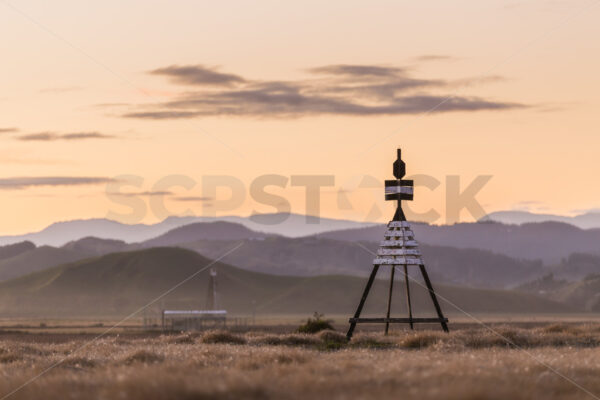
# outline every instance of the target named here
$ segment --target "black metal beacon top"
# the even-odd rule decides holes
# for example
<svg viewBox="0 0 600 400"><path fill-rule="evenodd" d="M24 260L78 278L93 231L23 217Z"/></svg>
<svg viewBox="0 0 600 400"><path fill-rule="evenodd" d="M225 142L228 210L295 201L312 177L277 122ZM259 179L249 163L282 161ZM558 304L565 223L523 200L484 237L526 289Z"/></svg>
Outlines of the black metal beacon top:
<svg viewBox="0 0 600 400"><path fill-rule="evenodd" d="M401 158L401 149L397 149L397 158L393 165L393 174L396 179L392 180L385 180L385 200L397 200L398 202L397 208L392 221L407 221L402 209L401 200L413 200L413 187L414 185L413 180L405 180L401 179L405 176L406 170L405 162Z"/></svg>
<svg viewBox="0 0 600 400"><path fill-rule="evenodd" d="M401 155L401 149L397 149L397 158L395 162L393 164L393 175L398 179L402 179L405 175L406 171L405 170L405 164L403 160L402 162Z"/></svg>

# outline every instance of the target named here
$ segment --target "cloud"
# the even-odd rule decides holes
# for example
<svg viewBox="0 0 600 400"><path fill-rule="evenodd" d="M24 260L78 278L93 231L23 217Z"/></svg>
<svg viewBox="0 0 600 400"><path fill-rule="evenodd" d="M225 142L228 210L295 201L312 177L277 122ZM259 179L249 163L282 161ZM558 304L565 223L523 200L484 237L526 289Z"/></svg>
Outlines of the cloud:
<svg viewBox="0 0 600 400"><path fill-rule="evenodd" d="M111 178L101 177L12 177L10 178L0 178L0 190L8 190L25 189L30 187L45 186L71 186L82 185L103 184L111 182L115 182L115 180Z"/></svg>
<svg viewBox="0 0 600 400"><path fill-rule="evenodd" d="M144 191L140 192L111 192L108 194L127 197L150 196L159 196L172 195L173 193L169 191Z"/></svg>
<svg viewBox="0 0 600 400"><path fill-rule="evenodd" d="M307 70L312 73L319 74L339 75L367 77L395 77L404 72L404 69L397 67L392 67L368 65L355 65L340 64L336 65L332 65L313 68Z"/></svg>
<svg viewBox="0 0 600 400"><path fill-rule="evenodd" d="M188 202L203 202L212 201L215 199L211 197L199 196L181 196L179 197L174 197L173 199L177 201Z"/></svg>
<svg viewBox="0 0 600 400"><path fill-rule="evenodd" d="M18 136L17 139L23 141L48 141L55 140L60 137L60 136L54 133L47 132L43 132L41 133L29 134Z"/></svg>
<svg viewBox="0 0 600 400"><path fill-rule="evenodd" d="M246 81L243 78L237 75L232 74L220 73L216 69L200 65L183 66L174 65L157 69L148 72L155 75L162 75L170 77L173 82L181 84L198 85L203 85L230 86L237 83L242 83Z"/></svg>
<svg viewBox="0 0 600 400"><path fill-rule="evenodd" d="M112 135L108 135L96 132L77 132L75 133L62 134L61 139L70 140L95 139L105 139L112 138L116 137Z"/></svg>
<svg viewBox="0 0 600 400"><path fill-rule="evenodd" d="M210 81L220 81L220 86L182 93L173 100L157 104L140 105L125 113L123 117L155 120L170 119L184 119L213 116L224 116L290 118L319 115L372 116L451 112L470 112L490 110L505 110L523 108L528 106L514 102L499 101L473 96L456 96L444 94L444 90L460 85L473 85L491 80L496 81L500 77L480 77L468 80L452 81L441 79L423 79L410 76L405 68L392 66L336 64L309 69L311 79L288 81L251 81L235 75L211 72L221 77L208 79L204 69L198 66L183 67L175 66L159 69L152 72L176 77L179 83L201 84ZM232 81L238 85L232 86Z"/></svg>
<svg viewBox="0 0 600 400"><path fill-rule="evenodd" d="M126 117L135 118L158 119L171 119L221 115L236 116L247 116L296 117L320 114L366 116L416 114L427 112L434 112L496 110L518 108L523 106L519 104L489 101L475 97L449 97L429 95L420 95L397 97L383 104L363 104L344 99L340 99L315 95L305 95L301 93L292 91L274 91L266 88L262 89L192 96L178 101L164 104L164 108L190 109L194 111L143 111L125 114Z"/></svg>
<svg viewBox="0 0 600 400"><path fill-rule="evenodd" d="M194 112L170 111L142 111L138 112L133 112L122 115L127 118L153 119L159 120L164 119L182 119L193 118L201 114Z"/></svg>
<svg viewBox="0 0 600 400"><path fill-rule="evenodd" d="M426 55L422 55L414 58L415 60L419 62L440 61L444 61L455 60L455 57L450 56L446 55L432 54L428 54Z"/></svg>
<svg viewBox="0 0 600 400"><path fill-rule="evenodd" d="M36 133L17 136L16 139L22 141L46 141L69 140L75 140L98 139L108 139L115 138L115 136L103 134L98 132L80 132L61 134L56 133L52 132L43 132L39 133Z"/></svg>
<svg viewBox="0 0 600 400"><path fill-rule="evenodd" d="M9 127L7 128L0 128L0 134L5 133L11 133L20 131L18 129L18 128L13 127Z"/></svg>

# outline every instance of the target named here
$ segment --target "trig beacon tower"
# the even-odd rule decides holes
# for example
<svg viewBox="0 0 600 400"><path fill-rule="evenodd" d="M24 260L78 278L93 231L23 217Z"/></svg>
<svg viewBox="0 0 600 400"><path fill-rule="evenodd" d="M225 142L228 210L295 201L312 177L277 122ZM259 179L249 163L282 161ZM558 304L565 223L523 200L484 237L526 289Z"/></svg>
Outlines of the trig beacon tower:
<svg viewBox="0 0 600 400"><path fill-rule="evenodd" d="M393 173L396 179L385 181L385 200L397 200L398 204L392 221L388 223L386 232L378 250L377 255L373 262L373 268L354 317L349 319L350 325L346 338L351 338L357 323L385 323L385 333L388 333L389 323L408 323L413 330L413 323L440 323L443 330L448 332L448 319L444 317L424 264L416 241L404 214L401 204L401 200L413 200L413 180L402 180L405 174L405 164L401 159L401 150L397 149L397 159L393 165ZM391 270L386 318L359 318L372 285L380 266L389 266ZM416 318L412 316L412 311L408 270L409 267L418 267L425 283L438 316L437 318ZM403 267L404 277L406 288L408 318L390 318L391 304L395 271L396 267Z"/></svg>

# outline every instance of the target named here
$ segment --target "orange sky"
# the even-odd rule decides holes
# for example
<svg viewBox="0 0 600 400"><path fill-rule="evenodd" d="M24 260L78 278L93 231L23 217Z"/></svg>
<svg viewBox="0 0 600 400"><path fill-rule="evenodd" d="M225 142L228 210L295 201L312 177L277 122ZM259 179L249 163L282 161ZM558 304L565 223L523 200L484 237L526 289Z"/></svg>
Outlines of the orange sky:
<svg viewBox="0 0 600 400"><path fill-rule="evenodd" d="M413 2L381 1L280 2L110 1L96 3L69 1L0 1L0 28L2 63L0 102L0 182L2 201L0 235L37 230L55 221L129 214L118 218L125 222L156 222L167 214L149 200L163 198L169 214L202 213L207 201L180 198L202 197L203 175L230 175L240 180L247 190L254 179L264 174L293 175L333 175L336 185L322 190L321 215L326 217L384 221L391 216L391 205L382 202L383 188L360 186L362 175L389 180L396 146L402 146L409 175L424 174L443 182L434 192L417 187L413 209L420 212L433 208L441 215L435 223L447 223L445 204L446 175L459 175L464 187L480 174L493 176L476 197L486 211L518 209L567 214L600 207L600 186L596 184L598 171L600 84L600 8L595 1L435 1ZM132 178L139 184L119 189L137 194L136 210L117 204L105 193L115 190L105 182ZM192 98L202 103L184 110L197 113L189 118L129 118L124 115L163 111ZM301 92L302 100L279 113L281 102L260 103L255 94L288 97L273 86L281 85ZM293 212L305 213L304 189L287 187L267 189L289 200ZM224 214L246 215L274 209L257 203L247 193L245 202ZM429 112L432 104L447 98L462 101L454 111ZM195 67L193 81L163 69L175 65ZM378 67L375 75L341 70L339 66ZM416 84L386 97L384 89L397 82ZM198 81L201 73L214 73L221 83ZM75 184L67 186L39 178L58 177ZM170 175L186 176L193 188L168 185L187 181ZM340 187L353 209L340 206ZM460 220L469 221L474 217L463 210ZM146 196L151 191L168 192L165 196ZM393 111L372 112L381 105ZM371 92L356 90L364 83ZM334 99L332 107L318 105ZM424 106L414 99L425 97Z"/></svg>

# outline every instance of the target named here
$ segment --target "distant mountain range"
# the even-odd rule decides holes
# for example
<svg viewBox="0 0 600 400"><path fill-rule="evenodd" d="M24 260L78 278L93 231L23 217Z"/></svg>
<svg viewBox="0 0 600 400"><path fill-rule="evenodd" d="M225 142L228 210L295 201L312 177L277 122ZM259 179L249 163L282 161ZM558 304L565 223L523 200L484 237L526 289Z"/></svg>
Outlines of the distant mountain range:
<svg viewBox="0 0 600 400"><path fill-rule="evenodd" d="M316 311L331 314L350 315L356 306L365 283L364 278L336 275L303 278L264 274L243 270L221 262L214 262L192 251L178 248L153 248L136 251L110 254L61 265L5 282L0 283L0 312L5 316L119 316L128 314L151 302L149 309L157 315L161 308L203 309L210 266L218 271L219 298L220 306L234 315L256 313L309 315ZM457 307L468 312L493 313L537 313L574 311L573 307L534 295L516 291L486 290L435 284L444 310L450 316L458 314ZM377 280L365 309L365 315L380 315L386 303L387 281ZM412 291L415 313L422 316L434 313L428 294L421 284L413 282ZM396 313L405 312L404 286L398 283L393 306Z"/></svg>
<svg viewBox="0 0 600 400"><path fill-rule="evenodd" d="M36 246L29 241L0 247L0 280L8 280L65 263L106 254L154 247L175 246L193 250L210 259L220 258L231 248L239 244L244 244L238 250L223 258L223 262L251 271L277 275L312 276L335 274L363 276L368 273L378 244L374 238L381 239L383 227L376 227L330 232L315 236L293 238L256 232L236 223L218 221L207 223L195 223L176 228L162 235L144 242L129 244L122 241L89 237L70 242L60 247ZM421 249L431 275L435 282L484 288L502 288L513 287L539 278L551 272L570 281L579 280L590 274L600 273L600 256L566 252L565 260L544 264L539 260L530 260L507 256L497 251L453 246L430 245L424 240ZM429 237L446 244L459 237L485 237L494 250L499 250L499 243L507 243L506 236L516 234L530 250L544 251L553 245L555 239L544 238L542 226L511 227L495 223L481 223L464 226L440 227L415 224L413 228L419 237ZM568 225L551 223L559 232L552 235L570 237L572 229L587 236L595 231L583 231ZM523 229L530 229L525 233L514 233ZM457 242L461 245L480 242ZM542 229L542 233L538 232L535 227ZM467 234L458 234L466 229Z"/></svg>
<svg viewBox="0 0 600 400"><path fill-rule="evenodd" d="M336 274L363 276L369 272L377 243L358 243L312 238L290 238L271 236L266 238L241 238L237 240L212 240L204 239L179 243L167 240L162 244L155 239L141 244L129 244L119 241L91 238L86 238L71 242L59 248L49 246L31 247L22 245L22 252L0 260L0 281L15 278L62 264L111 253L161 246L176 246L193 250L206 257L217 260L238 244L243 244L238 250L224 257L223 261L247 270L277 275L314 276ZM516 260L509 257L475 249L459 249L447 247L422 245L422 251L427 262L430 275L437 282L488 288L501 288L513 286L541 277L551 271L538 262ZM199 230L210 231L213 224L209 223L193 226ZM586 273L594 266L586 264ZM169 233L165 235L163 239L170 239ZM0 247L1 252L6 247ZM595 266L600 271L600 265Z"/></svg>
<svg viewBox="0 0 600 400"><path fill-rule="evenodd" d="M76 220L56 223L38 232L12 236L0 236L0 246L24 242L30 242L38 246L46 245L57 247L87 237L117 240L131 244L151 241L148 246L165 245L203 239L214 239L258 238L276 235L294 238L317 235L323 238L351 241L379 241L385 229L384 224L376 224L323 218L317 224L307 221L306 216L295 214L266 214L252 217L170 217L159 223L147 225L143 224L128 225L104 219ZM496 212L486 217L486 221L439 226L416 223L412 224L419 240L425 244L463 248L477 248L507 255L514 258L540 259L547 263L555 263L575 252L600 254L600 229L578 229L575 225L590 227L595 225L596 219L600 227L600 213L589 213L574 218L518 212ZM186 240L188 230L169 232L174 229L197 223L218 222L236 223L246 228L245 232L229 229L220 234L211 229L211 237L200 238L192 235L194 239ZM160 238L168 232L171 239ZM562 222L540 222L554 219ZM503 223L491 223L496 219Z"/></svg>
<svg viewBox="0 0 600 400"><path fill-rule="evenodd" d="M281 275L314 276L329 274L337 274L365 276L370 272L377 244L368 242L356 243L320 238L295 238L274 237L263 240L248 240L236 251L224 257L223 261L241 268L253 271ZM542 276L549 271L540 262L519 260L487 251L475 249L458 249L449 247L422 245L421 250L431 276L436 282L484 288L501 288L510 287ZM180 245L195 251L209 258L216 258L226 253L227 249L235 245L236 241L208 241L203 240Z"/></svg>
<svg viewBox="0 0 600 400"><path fill-rule="evenodd" d="M519 259L539 259L548 264L560 263L562 259L575 252L596 254L600 254L600 229L594 229L584 230L568 224L556 222L528 223L520 225L509 225L493 222L481 222L439 226L416 223L411 225L418 241L425 244L439 246L447 246L459 248L475 248L485 250ZM335 231L322 233L316 236L322 238L350 241L379 241L383 236L386 226L374 226L365 228Z"/></svg>
<svg viewBox="0 0 600 400"><path fill-rule="evenodd" d="M239 313L248 312L248 301L256 301L257 307L267 313L310 312L315 310L331 313L344 312L353 307L350 300L343 301L344 291L361 291L370 269L374 253L386 227L381 226L335 231L298 238L256 232L240 224L219 221L206 223L194 223L175 228L154 238L138 243L129 243L119 240L87 237L67 243L61 247L37 246L29 241L0 247L0 307L0 311L11 306L32 313L54 307L65 313L75 314L90 309L95 313L111 315L146 300L165 284L202 264L221 257L222 273L231 281L231 291L223 294L233 302L227 306ZM588 250L595 248L597 230L584 230L562 223L528 224L513 226L490 222L447 226L412 225L422 243L421 250L434 283L451 296L481 303L470 307L481 312L526 310L538 312L597 309L592 300L583 301L584 297L596 298L590 278L600 273L600 255L569 253L561 261L544 265L541 261L527 260L500 254L499 250L544 252L559 249L567 254L571 241L583 242ZM196 287L169 299L168 307L188 304L203 298L202 289ZM536 283L551 273L560 284L554 293L541 288ZM495 290L520 285L527 293ZM286 289L299 296L298 305L286 293ZM385 285L378 282L376 286L385 299ZM489 249L460 248L469 244L483 246ZM224 257L227 251L240 244L239 249ZM422 306L429 307L425 291ZM533 302L528 305L517 306L518 301ZM444 246L427 242L455 244L455 246ZM538 297L521 297L534 292ZM276 300L265 300L272 295ZM540 303L539 296L547 298ZM558 306L553 300L562 300Z"/></svg>
<svg viewBox="0 0 600 400"><path fill-rule="evenodd" d="M142 242L159 236L175 228L194 223L222 221L238 223L254 231L291 237L300 237L335 230L371 226L375 224L343 220L324 218L317 219L297 214L263 214L247 217L230 216L220 217L170 217L157 224L137 224L129 225L106 219L75 220L55 223L40 231L21 235L0 236L0 246L10 244L29 241L37 245L61 246L69 242L86 237L91 237L120 240L129 243Z"/></svg>
<svg viewBox="0 0 600 400"><path fill-rule="evenodd" d="M536 223L552 221L565 223L573 225L582 229L600 228L600 211L589 212L572 217L549 214L541 214L524 211L500 211L498 212L493 212L482 218L481 221L494 221L506 224L513 224Z"/></svg>

